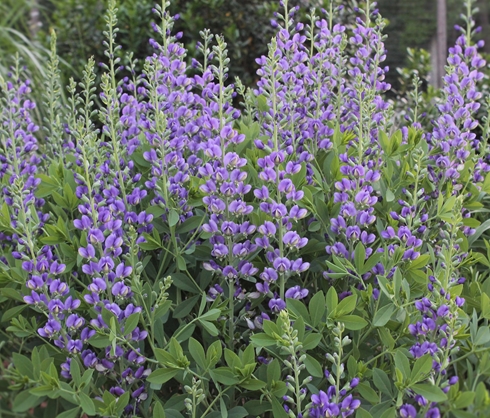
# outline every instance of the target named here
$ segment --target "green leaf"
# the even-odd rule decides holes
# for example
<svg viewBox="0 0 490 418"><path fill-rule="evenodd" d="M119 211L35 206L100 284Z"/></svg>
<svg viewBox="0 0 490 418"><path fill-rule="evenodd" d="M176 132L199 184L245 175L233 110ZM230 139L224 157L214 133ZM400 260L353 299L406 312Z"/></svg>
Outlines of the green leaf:
<svg viewBox="0 0 490 418"><path fill-rule="evenodd" d="M80 405L82 409L87 415L91 416L96 414L96 411L94 403L90 397L86 394L84 392L80 392L78 396L79 396L80 401Z"/></svg>
<svg viewBox="0 0 490 418"><path fill-rule="evenodd" d="M274 380L276 382L280 380L281 376L281 369L280 364L278 359L276 358L267 365L267 381L269 386L271 385Z"/></svg>
<svg viewBox="0 0 490 418"><path fill-rule="evenodd" d="M272 397L272 409L274 418L289 418L289 416L285 411L283 407L279 401L274 397Z"/></svg>
<svg viewBox="0 0 490 418"><path fill-rule="evenodd" d="M201 297L200 295L195 295L183 301L179 304L178 304L173 312L172 316L177 319L186 317L192 310L197 303Z"/></svg>
<svg viewBox="0 0 490 418"><path fill-rule="evenodd" d="M189 351L191 355L199 366L204 370L208 369L207 368L207 363L205 353L203 348L201 344L195 339L191 337L188 343Z"/></svg>
<svg viewBox="0 0 490 418"><path fill-rule="evenodd" d="M378 394L366 383L359 383L359 384L356 388L359 393L360 393L362 397L373 405L378 404L380 398Z"/></svg>
<svg viewBox="0 0 490 418"><path fill-rule="evenodd" d="M344 324L346 329L355 331L358 330L362 329L368 325L368 322L363 318L359 316L355 315L343 315L343 316L336 318L336 320Z"/></svg>
<svg viewBox="0 0 490 418"><path fill-rule="evenodd" d="M304 361L306 368L310 375L321 378L324 377L324 373L323 369L321 365L316 359L311 356L307 354L306 353L306 357Z"/></svg>
<svg viewBox="0 0 490 418"><path fill-rule="evenodd" d="M310 333L305 337L302 345L304 350L311 350L317 347L321 340L321 334L314 333Z"/></svg>
<svg viewBox="0 0 490 418"><path fill-rule="evenodd" d="M432 369L433 360L431 354L427 354L417 359L413 367L410 377L411 383L416 383L421 380L425 378L426 376Z"/></svg>
<svg viewBox="0 0 490 418"><path fill-rule="evenodd" d="M133 313L126 319L124 327L124 335L128 336L128 335L132 333L139 323L140 315L139 313Z"/></svg>
<svg viewBox="0 0 490 418"><path fill-rule="evenodd" d="M99 348L103 348L111 345L111 343L109 339L109 337L97 334L96 334L88 340L88 343L94 347Z"/></svg>
<svg viewBox="0 0 490 418"><path fill-rule="evenodd" d="M213 323L206 321L200 321L200 323L203 327L211 336L215 337L219 335L219 332L217 328Z"/></svg>
<svg viewBox="0 0 490 418"><path fill-rule="evenodd" d="M315 328L319 324L326 311L325 300L325 296L323 292L319 291L313 296L309 303L309 311L311 319L311 323Z"/></svg>
<svg viewBox="0 0 490 418"><path fill-rule="evenodd" d="M294 314L296 318L297 318L301 317L307 324L311 324L311 319L307 309L304 303L299 300L295 299L291 299L289 297L286 301L287 309Z"/></svg>
<svg viewBox="0 0 490 418"><path fill-rule="evenodd" d="M80 409L80 407L76 407L76 408L71 409L61 413L56 416L56 418L75 418L78 416Z"/></svg>
<svg viewBox="0 0 490 418"><path fill-rule="evenodd" d="M186 274L176 272L178 273L174 273L170 274L172 280L172 284L178 288L182 290L196 294L197 293L201 293L201 289L199 289L196 285Z"/></svg>
<svg viewBox="0 0 490 418"><path fill-rule="evenodd" d="M180 218L178 213L174 209L170 210L168 217L168 222L170 227L171 227L175 226L178 222Z"/></svg>
<svg viewBox="0 0 490 418"><path fill-rule="evenodd" d="M165 410L160 402L156 402L154 405L153 409L153 413L152 417L155 418L166 418Z"/></svg>
<svg viewBox="0 0 490 418"><path fill-rule="evenodd" d="M331 314L336 308L338 304L338 296L336 291L334 287L333 286L329 288L329 289L326 296L326 307L327 309L329 317Z"/></svg>
<svg viewBox="0 0 490 418"><path fill-rule="evenodd" d="M70 373L74 382L76 387L79 387L81 383L81 374L80 367L76 358L72 358L71 362L70 363Z"/></svg>
<svg viewBox="0 0 490 418"><path fill-rule="evenodd" d="M33 367L32 361L28 358L18 353L13 353L13 362L17 370L21 375L26 376L31 379L34 380Z"/></svg>
<svg viewBox="0 0 490 418"><path fill-rule="evenodd" d="M10 309L3 313L2 317L0 322L7 322L13 318L19 316L20 314L28 305L19 305L21 306L16 306Z"/></svg>
<svg viewBox="0 0 490 418"><path fill-rule="evenodd" d="M265 95L261 94L262 95L257 96L257 106L260 112L267 112L269 109L269 107L267 103L267 99Z"/></svg>
<svg viewBox="0 0 490 418"><path fill-rule="evenodd" d="M235 406L235 407L228 411L228 418L243 418L248 416L248 412L244 407L240 406Z"/></svg>
<svg viewBox="0 0 490 418"><path fill-rule="evenodd" d="M373 325L376 327L382 327L387 324L391 317L391 316L395 310L395 308L394 304L390 303L389 304L384 306L376 311L376 312L373 319Z"/></svg>
<svg viewBox="0 0 490 418"><path fill-rule="evenodd" d="M410 363L407 357L403 352L402 350L398 349L396 352L394 359L395 361L395 366L401 371L404 378L405 379L407 379L410 375Z"/></svg>
<svg viewBox="0 0 490 418"><path fill-rule="evenodd" d="M34 407L38 406L44 399L35 395L31 394L29 390L24 390L16 395L13 402L12 407L12 412L25 412Z"/></svg>
<svg viewBox="0 0 490 418"><path fill-rule="evenodd" d="M206 353L206 360L208 367L214 367L222 357L222 344L220 340L217 340L209 346ZM252 347L252 351L253 351L253 347L251 344L250 347Z"/></svg>
<svg viewBox="0 0 490 418"><path fill-rule="evenodd" d="M212 309L210 310L199 317L199 320L214 321L218 319L221 314L221 311L218 309Z"/></svg>
<svg viewBox="0 0 490 418"><path fill-rule="evenodd" d="M266 383L260 380L252 379L250 378L240 383L240 386L248 390L254 391L259 390L265 387Z"/></svg>
<svg viewBox="0 0 490 418"><path fill-rule="evenodd" d="M481 314L482 318L489 319L490 319L490 297L484 292L482 292L481 297Z"/></svg>
<svg viewBox="0 0 490 418"><path fill-rule="evenodd" d="M447 400L447 396L439 387L429 384L416 384L410 387L414 392L424 397L431 402L443 402Z"/></svg>
<svg viewBox="0 0 490 418"><path fill-rule="evenodd" d="M364 245L360 242L356 246L354 254L354 264L357 270L357 272L361 272L363 269L364 264L366 256L366 253Z"/></svg>
<svg viewBox="0 0 490 418"><path fill-rule="evenodd" d="M57 395L56 397L58 397L58 392L53 386L48 384L49 385L46 385L38 386L32 389L30 389L30 393L38 397L43 397L47 396L54 397L53 395Z"/></svg>
<svg viewBox="0 0 490 418"><path fill-rule="evenodd" d="M379 417L382 418L392 418L396 417L397 413L396 413L397 411L395 407L392 407L383 412L383 414Z"/></svg>
<svg viewBox="0 0 490 418"><path fill-rule="evenodd" d="M147 380L151 383L157 384L161 384L165 383L170 380L179 372L179 368L167 368L163 369L158 369L154 371L148 376Z"/></svg>
<svg viewBox="0 0 490 418"><path fill-rule="evenodd" d="M212 379L217 382L221 383L225 385L233 385L238 383L239 381L235 376L231 369L227 367L222 367L215 369L211 369L209 372L211 376Z"/></svg>
<svg viewBox="0 0 490 418"><path fill-rule="evenodd" d="M273 322L269 320L264 320L262 325L263 327L263 331L269 336L273 337L275 333L275 335L281 335L281 331L280 331L278 326Z"/></svg>
<svg viewBox="0 0 490 418"><path fill-rule="evenodd" d="M462 409L466 408L471 405L474 404L474 400L476 395L475 392L467 391L460 393L455 400L453 404L454 408L458 409Z"/></svg>
<svg viewBox="0 0 490 418"><path fill-rule="evenodd" d="M176 228L176 233L179 234L187 233L196 229L204 222L204 216L194 216L192 217L187 219L180 225Z"/></svg>
<svg viewBox="0 0 490 418"><path fill-rule="evenodd" d="M490 219L489 219L484 222L477 228L475 229L475 233L469 236L468 239L468 244L471 246L484 232L490 228ZM490 179L490 172L489 175L488 173L486 177Z"/></svg>
<svg viewBox="0 0 490 418"><path fill-rule="evenodd" d="M373 417L369 412L362 408L360 408L356 410L356 414L355 417L358 418L373 418Z"/></svg>
<svg viewBox="0 0 490 418"><path fill-rule="evenodd" d="M373 379L374 383L376 386L381 392L386 394L392 397L393 395L392 383L388 376L383 370L377 368L373 368Z"/></svg>
<svg viewBox="0 0 490 418"><path fill-rule="evenodd" d="M250 337L252 344L253 344L257 347L266 347L271 346L276 344L276 340L272 337L264 333L261 333L253 335Z"/></svg>
<svg viewBox="0 0 490 418"><path fill-rule="evenodd" d="M357 295L354 294L346 297L342 300L339 303L333 314L334 314L334 318L337 318L351 313L356 308L357 300Z"/></svg>

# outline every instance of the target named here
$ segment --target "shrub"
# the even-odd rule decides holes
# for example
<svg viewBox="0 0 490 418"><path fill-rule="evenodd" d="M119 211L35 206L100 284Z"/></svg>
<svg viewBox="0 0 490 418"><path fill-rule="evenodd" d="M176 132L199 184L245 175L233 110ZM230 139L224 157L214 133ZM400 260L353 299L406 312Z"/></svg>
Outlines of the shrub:
<svg viewBox="0 0 490 418"><path fill-rule="evenodd" d="M88 60L81 83L69 82L69 108L62 107L54 42L48 82L54 86L44 105L49 111L42 131L30 117L37 104L29 99L30 87L17 66L10 79L0 79L2 94L0 176L3 203L0 212L3 382L1 408L36 416L175 417L255 416L294 417L392 417L487 416L490 409L489 382L490 309L489 244L484 235L490 224L478 220L486 212L490 185L487 145L488 127L480 127L475 115L480 107L484 61L479 55L471 21L450 51L443 95L431 129L422 128L417 112L407 112L407 126L396 126L393 108L385 99L383 21L369 1L354 20L343 25L332 5L321 18L313 13L306 25L295 20L297 10L283 1L267 56L257 58L259 80L254 91L227 82L229 61L225 38L202 31L201 60L192 60L193 76L186 63L186 50L172 31L175 20L167 11L168 3L155 7L160 23L142 74L133 69L130 77L121 77L115 2L111 0L106 19L105 62L100 83L96 83L94 59ZM237 93L244 102L241 110L233 105Z"/></svg>

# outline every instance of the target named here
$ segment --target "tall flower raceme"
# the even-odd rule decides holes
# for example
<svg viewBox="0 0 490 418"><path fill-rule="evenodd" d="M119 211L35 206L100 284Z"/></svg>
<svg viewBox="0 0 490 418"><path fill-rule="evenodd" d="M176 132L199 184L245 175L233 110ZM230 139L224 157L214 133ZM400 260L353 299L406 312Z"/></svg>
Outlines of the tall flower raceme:
<svg viewBox="0 0 490 418"><path fill-rule="evenodd" d="M386 127L387 120L384 116L389 108L388 102L381 95L392 87L385 80L385 74L389 69L380 65L386 58L386 51L384 45L382 33L384 22L375 7L376 3L367 1L365 10L361 9L362 17L357 17L356 24L352 30L352 34L349 39L352 50L352 55L349 60L348 81L345 86L344 95L349 98L345 101L341 117L342 122L341 129L354 131L360 140L356 142L362 147L364 137L370 138L375 144L377 138L377 133ZM370 151L363 149L358 154ZM376 22L371 20L376 16Z"/></svg>
<svg viewBox="0 0 490 418"><path fill-rule="evenodd" d="M197 155L196 138L201 128L197 122L197 107L198 97L192 90L194 83L192 77L187 75L186 50L178 41L182 34L171 35L174 21L179 16L171 17L166 10L168 3L164 9L157 6L156 10L162 22L161 27L154 26L161 37L161 44L154 40L150 41L158 52L147 58L145 69L147 103L147 112L141 122L141 127L151 148L142 155L152 166L152 177L145 185L156 194L151 203L159 205L165 210L165 216L170 225L170 239L175 251L178 251L178 245L176 241L174 216L179 224L193 214L188 204L188 189L186 185L201 163Z"/></svg>
<svg viewBox="0 0 490 418"><path fill-rule="evenodd" d="M138 410L138 405L147 398L144 380L150 371L144 366L145 358L140 352L140 342L146 339L147 331L138 327L138 319L142 311L134 291L141 295L139 251L138 244L145 241L142 233L151 233L153 216L138 208L148 192L138 185L141 176L134 172L135 165L130 157L139 144L136 115L142 111L135 103L135 99L116 86L115 79L117 62L114 58L114 30L117 10L113 1L108 9L108 50L109 64L106 68L108 72L102 76L102 101L105 106L99 114L103 123L102 138L87 115L93 102L94 78L93 61L87 66L82 95L74 103L87 103L85 108L77 109L70 130L76 144L77 161L80 168L75 177L78 183L77 193L82 202L78 207L79 216L74 222L75 228L81 232L81 245L77 251L82 262L80 276L89 278L91 282L86 289L83 298L90 310L91 319L82 330L78 348L81 353L81 360L85 367L94 369L117 382L109 390L117 398L129 391L132 400L126 407L126 413L133 413ZM100 353L87 345L89 339L109 333L121 335ZM64 377L70 377L71 358L64 365Z"/></svg>
<svg viewBox="0 0 490 418"><path fill-rule="evenodd" d="M471 45L471 32L457 38L455 47L449 49L447 73L444 79L445 102L439 106L440 117L436 120L433 135L427 135L428 144L432 151L429 157L431 163L427 166L429 179L437 186L430 195L438 199L436 216L440 219L440 229L428 232L442 244L436 247L433 272L429 274L428 294L414 302L419 315L417 322L410 324L408 330L417 341L409 350L415 359L429 354L433 360L433 371L428 377L429 381L447 393L451 385L458 384L458 376L453 374L450 367L451 359L459 352L458 336L465 327L465 320L460 314L466 300L454 290L466 282L466 278L461 276L460 267L469 254L461 249L461 236L474 234L474 229L464 225L463 218L471 214L464 208L465 199L472 196L466 192L469 182L478 182L484 179L482 173L488 171L487 165L477 155L481 144L473 130L479 125L474 115L481 105L477 101L482 97L477 88L477 82L484 78L481 69L486 63L477 52L477 48L482 46L481 42L476 45ZM421 412L427 417L437 417L441 414L439 405L435 402L430 402L420 394L411 393ZM405 215L410 223L412 218L417 218L418 205L408 206L409 212ZM468 15L468 22L471 31L471 15ZM443 195L447 201L443 206L442 202ZM423 217L428 218L427 212ZM449 210L451 215L447 216Z"/></svg>
<svg viewBox="0 0 490 418"><path fill-rule="evenodd" d="M475 116L480 106L479 100L483 96L477 89L478 82L482 80L484 76L482 68L487 64L476 49L483 46L482 40L476 45L471 45L471 39L466 35L461 35L457 40L455 46L449 50L448 65L448 72L444 79L444 103L439 106L440 116L435 122L435 127L432 134L428 136L428 142L434 150L434 164L441 169L436 176L436 170L431 170L431 179L437 184L450 181L455 189L460 189L463 185L456 186L467 161L471 159L475 164L480 159L476 153L480 150L481 142L474 131L478 124ZM480 161L471 177L471 181L481 181L484 173L488 172L488 165Z"/></svg>
<svg viewBox="0 0 490 418"><path fill-rule="evenodd" d="M39 233L44 224L49 218L49 214L43 214L41 210L45 200L35 197L36 188L40 182L36 175L41 161L41 157L38 152L38 143L34 133L40 128L32 121L31 113L37 105L28 98L31 89L29 80L23 80L18 61L11 74L10 80L0 79L0 87L2 91L3 110L1 116L1 131L0 178L4 184L0 193L3 201L2 208L2 222L9 232L0 234L1 245L9 245L17 258L24 256L34 260L36 251L35 238Z"/></svg>
<svg viewBox="0 0 490 418"><path fill-rule="evenodd" d="M294 152L302 149L304 140L295 129L295 124L303 121L306 110L298 111L305 106L305 91L301 74L307 71L308 55L303 44L306 37L296 30L301 30L303 26L293 29L294 23L291 18L296 10L289 12L287 8L287 2L284 2L284 16L278 15L284 23L270 45L268 58L264 56L256 61L262 66L257 72L261 76L256 94L266 98L267 110L259 115L266 140L255 140L255 144L262 156L257 160L259 180L263 183L261 187L254 190L254 195L260 202L260 209L265 216L265 222L257 228L261 236L256 239L257 246L264 249L268 265L260 275L262 282L257 284L257 290L270 297L269 306L273 311L277 312L285 307L286 281L293 275L305 272L310 264L295 256L296 252L307 244L308 240L300 235L292 226L307 215L307 210L297 205L305 193L297 188L303 180L307 161L311 160L310 154L305 150L298 154ZM296 93L299 104L293 109L289 109ZM306 291L292 292L298 299L306 296ZM284 101L287 95L289 102Z"/></svg>
<svg viewBox="0 0 490 418"><path fill-rule="evenodd" d="M201 108L199 112L199 120L207 129L207 141L203 134L199 147L203 155L203 164L198 171L201 183L200 189L204 196L202 200L209 214L209 218L203 226L203 231L211 235L210 242L213 246L211 254L214 258L203 266L219 276L221 282L213 286L208 294L210 299L214 299L218 293L222 293L225 281L228 292L229 310L228 345L233 348L235 337L235 298L243 299L245 290L244 281L250 281L258 271L249 260L256 251L256 246L248 238L256 232L256 226L249 221L253 208L244 197L250 192L252 187L247 180L248 173L244 170L248 160L239 156L235 149L245 140L245 135L238 133L233 127L233 121L239 116L239 112L231 105L234 94L234 85L225 86L228 70L227 66L228 62L226 44L222 37L217 36L213 51L215 66L212 63L208 46L212 39L207 32L203 32L204 42L202 49L205 65L197 65L202 74L195 76L196 85L201 91Z"/></svg>
<svg viewBox="0 0 490 418"><path fill-rule="evenodd" d="M441 248L435 252L437 259L434 264L433 274L429 275L428 294L414 302L417 314L417 322L409 324L408 330L416 341L409 351L416 360L426 355L432 357L432 370L426 377L431 384L440 387L444 393L448 393L450 386L458 383L458 375L454 375L450 367L451 360L459 351L457 336L465 329L465 318L460 315L465 301L456 290L467 280L460 276L459 267L467 256L460 249L459 230L462 224L461 208L463 201L460 197L456 203L454 208L456 215L451 221L445 220L440 232ZM423 394L416 391L408 391L424 417L430 418L441 416L440 407L433 399L427 399Z"/></svg>
<svg viewBox="0 0 490 418"><path fill-rule="evenodd" d="M342 92L344 92L346 60L344 53L346 42L346 27L341 24L333 24L333 6L330 2L330 10L325 18L320 19L312 12L310 17L311 22L307 29L307 37L311 45L310 49L309 70L306 85L308 105L306 106L307 116L306 129L302 129L306 148L315 156L318 150L330 150L333 145L334 123L339 120L343 102Z"/></svg>
<svg viewBox="0 0 490 418"><path fill-rule="evenodd" d="M380 18L375 26L371 27L372 4L367 3L364 22L360 17L350 39L353 50L349 62L352 67L348 71L349 81L345 86L346 99L342 105L341 131L351 131L356 136L346 145L346 152L340 153L338 157L340 164L340 175L334 186L333 201L340 205L337 217L331 219L331 228L333 243L326 247L327 254L346 259L353 266L357 253L363 262L374 253L372 246L377 237L373 226L376 220L375 206L380 197L375 187L381 177L382 149L379 139L379 133L385 126L382 121L384 112L389 106L380 94L391 87L383 81L386 69L378 67L385 58L385 52L381 34L382 26ZM349 268L350 273L358 282L359 288L366 288L364 281L373 275L370 270L357 275L354 268ZM325 277L336 277L340 270L334 267L325 273ZM378 263L372 272L382 273L382 266Z"/></svg>

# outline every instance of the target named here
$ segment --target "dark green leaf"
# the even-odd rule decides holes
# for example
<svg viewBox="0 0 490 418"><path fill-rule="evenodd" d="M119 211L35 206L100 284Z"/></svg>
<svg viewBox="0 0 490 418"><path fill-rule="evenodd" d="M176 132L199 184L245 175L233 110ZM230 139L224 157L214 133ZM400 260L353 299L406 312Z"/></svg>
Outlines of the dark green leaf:
<svg viewBox="0 0 490 418"><path fill-rule="evenodd" d="M378 404L380 399L377 393L366 383L360 383L356 388L363 398L369 402L373 405Z"/></svg>
<svg viewBox="0 0 490 418"><path fill-rule="evenodd" d="M201 291L196 285L186 274L182 273L173 273L170 275L172 279L173 285L182 290L187 291L193 293L201 293Z"/></svg>
<svg viewBox="0 0 490 418"><path fill-rule="evenodd" d="M10 309L3 313L2 318L0 322L7 322L11 319L18 316L28 305L19 305L21 306L16 306Z"/></svg>
<svg viewBox="0 0 490 418"><path fill-rule="evenodd" d="M396 352L394 360L395 360L395 366L401 371L404 378L405 379L407 379L410 375L410 365L409 361L407 357L402 351L402 350L398 349Z"/></svg>
<svg viewBox="0 0 490 418"><path fill-rule="evenodd" d="M276 340L273 338L264 333L260 333L251 336L251 342L257 347L266 347L271 346L276 344Z"/></svg>
<svg viewBox="0 0 490 418"><path fill-rule="evenodd" d="M207 368L207 363L205 353L203 348L201 344L195 339L191 337L188 343L189 351L191 355L199 366L204 370L208 369Z"/></svg>
<svg viewBox="0 0 490 418"><path fill-rule="evenodd" d="M217 382L221 383L225 385L233 385L238 383L239 381L235 376L231 370L231 369L226 367L223 367L219 368L210 370L210 374L213 380Z"/></svg>
<svg viewBox="0 0 490 418"><path fill-rule="evenodd" d="M311 323L315 328L319 324L326 311L325 296L321 290L313 296L309 303L309 311L311 319Z"/></svg>
<svg viewBox="0 0 490 418"><path fill-rule="evenodd" d="M153 410L153 418L166 418L166 415L163 407L161 403L160 402L156 402L154 405Z"/></svg>
<svg viewBox="0 0 490 418"><path fill-rule="evenodd" d="M447 396L439 387L429 384L416 384L410 387L414 392L424 397L431 402L443 402L447 400Z"/></svg>
<svg viewBox="0 0 490 418"><path fill-rule="evenodd" d="M334 318L337 318L351 313L356 307L357 299L357 295L354 294L346 297L342 300L340 301L335 310L334 314Z"/></svg>
<svg viewBox="0 0 490 418"><path fill-rule="evenodd" d="M302 345L305 350L311 350L317 347L321 340L321 334L314 333L310 333L305 337Z"/></svg>
<svg viewBox="0 0 490 418"><path fill-rule="evenodd" d="M124 331L124 335L128 336L128 335L132 333L139 323L140 315L139 313L133 313L125 320Z"/></svg>
<svg viewBox="0 0 490 418"><path fill-rule="evenodd" d="M200 299L200 295L195 295L183 301L179 304L176 307L172 315L175 318L183 318L187 316L192 310L199 300Z"/></svg>
<svg viewBox="0 0 490 418"><path fill-rule="evenodd" d="M75 418L78 416L80 409L81 408L78 407L71 409L56 415L56 418Z"/></svg>
<svg viewBox="0 0 490 418"><path fill-rule="evenodd" d="M154 371L148 376L147 380L151 383L157 384L161 384L165 383L174 377L179 371L179 369L175 368L166 368L164 369L158 369Z"/></svg>
<svg viewBox="0 0 490 418"><path fill-rule="evenodd" d="M168 222L170 227L171 227L175 226L178 222L180 217L179 216L179 215L174 209L170 210L168 217Z"/></svg>
<svg viewBox="0 0 490 418"><path fill-rule="evenodd" d="M13 353L13 362L18 372L22 375L29 377L29 378L34 380L33 367L33 365L30 359L18 353Z"/></svg>
<svg viewBox="0 0 490 418"><path fill-rule="evenodd" d="M388 303L390 304L384 306L377 310L374 316L373 321L373 325L376 327L382 327L387 324L391 317L391 316L395 310L395 306L391 303Z"/></svg>
<svg viewBox="0 0 490 418"><path fill-rule="evenodd" d="M235 407L228 411L228 418L243 418L248 416L248 412L244 407L240 406L235 406Z"/></svg>
<svg viewBox="0 0 490 418"><path fill-rule="evenodd" d="M390 396L393 396L392 382L389 378L388 376L383 370L375 368L374 370L373 368L373 379L374 383L376 386L381 392L386 394Z"/></svg>
<svg viewBox="0 0 490 418"><path fill-rule="evenodd" d="M96 414L96 411L94 403L90 397L86 394L84 392L80 392L82 393L79 393L80 405L85 414L91 416Z"/></svg>
<svg viewBox="0 0 490 418"><path fill-rule="evenodd" d="M344 316L337 317L336 320L340 322L344 323L346 329L355 331L358 330L362 329L368 325L367 321L361 317L356 315L342 315Z"/></svg>
<svg viewBox="0 0 490 418"><path fill-rule="evenodd" d="M203 220L203 216L193 216L193 217L186 219L181 225L176 228L176 232L177 234L181 234L189 232L196 229L204 222Z"/></svg>
<svg viewBox="0 0 490 418"><path fill-rule="evenodd" d="M413 367L410 377L411 383L416 383L421 380L425 378L432 369L433 360L431 354L427 354L417 359Z"/></svg>
<svg viewBox="0 0 490 418"><path fill-rule="evenodd" d="M219 335L219 332L217 328L213 323L206 321L201 321L200 319L200 323L203 327L211 336L215 337Z"/></svg>
<svg viewBox="0 0 490 418"><path fill-rule="evenodd" d="M354 263L358 273L359 273L364 270L363 269L365 260L366 253L364 245L360 242L356 246L354 254Z"/></svg>
<svg viewBox="0 0 490 418"><path fill-rule="evenodd" d="M307 324L311 324L311 321L310 316L307 309L305 305L302 301L295 299L291 299L287 298L286 301L287 306L288 310L294 314L296 318L297 318L301 317Z"/></svg>
<svg viewBox="0 0 490 418"><path fill-rule="evenodd" d="M311 356L307 354L304 363L309 374L313 376L314 377L320 377L320 378L324 377L324 373L323 369L321 365L316 359Z"/></svg>
<svg viewBox="0 0 490 418"><path fill-rule="evenodd" d="M12 407L12 412L25 412L34 407L40 404L44 399L35 395L31 394L29 390L24 390L16 395L13 402Z"/></svg>

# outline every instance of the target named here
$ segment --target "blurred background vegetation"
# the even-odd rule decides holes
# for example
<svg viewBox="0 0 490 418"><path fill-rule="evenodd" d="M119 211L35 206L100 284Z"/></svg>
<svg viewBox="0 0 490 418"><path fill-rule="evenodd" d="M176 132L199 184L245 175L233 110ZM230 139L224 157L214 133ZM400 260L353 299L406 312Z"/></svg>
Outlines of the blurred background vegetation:
<svg viewBox="0 0 490 418"><path fill-rule="evenodd" d="M17 53L21 56L35 87L40 88L48 52L51 28L55 29L58 37L58 51L62 63L65 85L69 77L80 78L87 59L93 55L98 63L103 60L103 47L104 13L107 0L0 0L0 72L5 74ZM230 77L239 76L245 85L252 85L255 80L256 63L255 58L266 53L268 43L274 31L270 25L270 20L278 6L277 0L171 0L171 13L180 13L175 29L184 33L184 41L189 49L189 59L198 55L195 46L200 39L199 31L208 27L213 33L223 33L228 43L231 62ZM378 0L378 6L382 15L390 23L386 26L388 57L386 64L390 67L389 80L396 88L401 88L396 68L415 65L408 59L407 48L416 48L411 56L419 57L418 49L431 50L436 34L437 0ZM119 13L120 33L118 39L122 46L122 51L133 51L140 64L150 52L148 38L155 36L150 24L153 19L152 8L156 0L120 0ZM445 0L447 11L447 43L451 46L457 35L453 28L454 24L461 23L459 15L463 10L463 0ZM487 41L485 52L490 52L490 37L489 20L490 0L478 0L479 13L477 23L483 27L481 37ZM301 5L306 12L311 6L326 7L329 0L290 0L291 5ZM357 0L347 0L355 5Z"/></svg>

